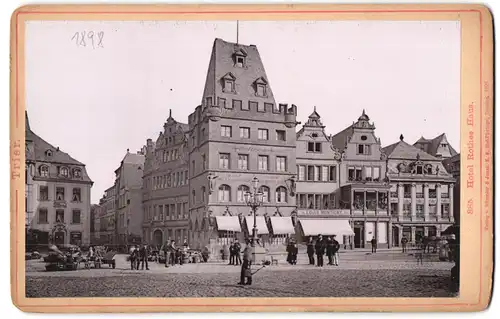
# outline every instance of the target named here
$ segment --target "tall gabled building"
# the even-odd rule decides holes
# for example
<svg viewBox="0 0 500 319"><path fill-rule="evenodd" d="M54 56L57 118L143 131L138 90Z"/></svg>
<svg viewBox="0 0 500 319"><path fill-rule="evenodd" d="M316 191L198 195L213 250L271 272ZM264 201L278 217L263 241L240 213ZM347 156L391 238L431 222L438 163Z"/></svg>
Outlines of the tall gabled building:
<svg viewBox="0 0 500 319"><path fill-rule="evenodd" d="M92 182L87 173L85 165L61 150L47 142L31 130L27 112L25 116L26 146L26 225L27 231L36 235L32 237L37 244L46 244L65 245L69 244L84 245L90 245L90 220L91 206L90 202Z"/></svg>
<svg viewBox="0 0 500 319"><path fill-rule="evenodd" d="M252 189L252 180L255 176L259 181L258 189L264 194L264 202L258 211L258 231L263 240L269 239L267 217L274 216L290 216L295 209L295 197L290 194L294 189L290 178L296 174L295 149L296 135L295 131L297 110L295 105L277 104L276 102L257 47L227 42L216 38L211 54L204 91L201 103L189 117L189 196L191 245L197 247L208 245L214 250L218 252L219 247L235 238L243 238L251 233L252 223L246 223L251 212L244 200L244 194Z"/></svg>

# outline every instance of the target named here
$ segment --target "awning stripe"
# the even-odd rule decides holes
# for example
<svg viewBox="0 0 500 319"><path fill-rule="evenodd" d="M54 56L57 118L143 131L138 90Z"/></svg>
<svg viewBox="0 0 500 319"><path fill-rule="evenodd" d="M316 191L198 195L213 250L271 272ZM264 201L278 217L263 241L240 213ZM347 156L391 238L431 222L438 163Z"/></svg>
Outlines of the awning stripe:
<svg viewBox="0 0 500 319"><path fill-rule="evenodd" d="M262 235L269 234L269 232L265 218L262 216L257 216L256 219L257 233ZM251 235L253 227L254 223L253 216L245 216L245 220L248 231Z"/></svg>
<svg viewBox="0 0 500 319"><path fill-rule="evenodd" d="M295 229L293 225L291 217L270 217L272 232L275 235L293 234L295 233Z"/></svg>
<svg viewBox="0 0 500 319"><path fill-rule="evenodd" d="M241 228L238 216L216 216L217 229L220 231L226 231L241 232Z"/></svg>
<svg viewBox="0 0 500 319"><path fill-rule="evenodd" d="M348 220L332 219L300 219L299 221L301 225L302 230L305 236L316 236L320 234L323 235L335 235L339 236L350 235L355 235L350 225Z"/></svg>

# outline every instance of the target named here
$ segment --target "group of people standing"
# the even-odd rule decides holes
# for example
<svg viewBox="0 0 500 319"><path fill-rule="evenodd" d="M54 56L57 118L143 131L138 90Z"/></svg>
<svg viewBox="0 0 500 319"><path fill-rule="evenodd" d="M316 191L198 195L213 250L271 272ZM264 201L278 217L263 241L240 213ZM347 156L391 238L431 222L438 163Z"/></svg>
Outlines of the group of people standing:
<svg viewBox="0 0 500 319"><path fill-rule="evenodd" d="M143 271L145 266L147 271L148 269L149 271L148 257L150 253L150 249L148 245L144 244L145 245L139 246L133 245L130 250L130 256L131 270L139 270L140 265L142 264L141 269Z"/></svg>
<svg viewBox="0 0 500 319"><path fill-rule="evenodd" d="M241 246L238 240L237 239L230 245L229 250L229 265L240 265L242 264L241 255L240 257L241 250Z"/></svg>
<svg viewBox="0 0 500 319"><path fill-rule="evenodd" d="M185 240L181 248L176 247L175 240L170 240L170 241L165 244L164 244L163 248L165 257L165 268L167 268L171 266L175 266L176 264L183 265L184 261L183 254L185 251L186 253L189 248L189 244L188 246L187 240Z"/></svg>
<svg viewBox="0 0 500 319"><path fill-rule="evenodd" d="M315 265L314 255L316 255L317 261L316 266L320 267L324 267L324 262L323 258L325 254L328 258L328 265L332 265L339 266L339 261L338 252L340 248L340 244L336 239L336 235L324 239L321 233L315 243L314 242L312 237L310 237L307 246L307 252L309 259L309 265Z"/></svg>

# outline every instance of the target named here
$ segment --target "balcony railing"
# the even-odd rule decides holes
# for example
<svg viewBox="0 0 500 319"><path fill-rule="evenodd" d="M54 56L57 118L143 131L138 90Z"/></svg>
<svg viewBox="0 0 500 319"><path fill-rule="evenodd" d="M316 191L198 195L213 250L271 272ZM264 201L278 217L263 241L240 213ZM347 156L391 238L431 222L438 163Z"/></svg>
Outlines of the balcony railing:
<svg viewBox="0 0 500 319"><path fill-rule="evenodd" d="M390 192L390 197L395 198L399 197L398 196L398 193L396 192Z"/></svg>
<svg viewBox="0 0 500 319"><path fill-rule="evenodd" d="M441 198L449 198L449 193L442 193L441 196Z"/></svg>
<svg viewBox="0 0 500 319"><path fill-rule="evenodd" d="M435 192L431 192L433 193L429 192L429 198L436 198L437 197Z"/></svg>
<svg viewBox="0 0 500 319"><path fill-rule="evenodd" d="M404 198L411 198L411 193L409 192L404 192Z"/></svg>
<svg viewBox="0 0 500 319"><path fill-rule="evenodd" d="M416 198L424 198L424 194L422 193L416 193Z"/></svg>

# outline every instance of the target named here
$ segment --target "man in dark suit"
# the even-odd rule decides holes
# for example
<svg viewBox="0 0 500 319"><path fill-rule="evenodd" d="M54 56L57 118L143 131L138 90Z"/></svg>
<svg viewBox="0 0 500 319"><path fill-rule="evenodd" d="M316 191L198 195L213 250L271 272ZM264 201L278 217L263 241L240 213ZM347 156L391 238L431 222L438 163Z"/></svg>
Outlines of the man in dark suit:
<svg viewBox="0 0 500 319"><path fill-rule="evenodd" d="M309 263L310 265L314 265L315 264L314 255L314 247L313 238L311 237L309 237L309 240L307 244L307 254L309 258Z"/></svg>
<svg viewBox="0 0 500 319"><path fill-rule="evenodd" d="M323 267L323 256L325 252L325 248L322 235L321 234L319 235L315 245L315 250L317 258L317 266L319 267Z"/></svg>
<svg viewBox="0 0 500 319"><path fill-rule="evenodd" d="M243 261L241 269L240 280L239 285L251 285L252 283L251 263L252 255L252 248L249 240L247 240L245 250L244 248L243 255ZM246 283L245 281L246 278Z"/></svg>
<svg viewBox="0 0 500 319"><path fill-rule="evenodd" d="M237 239L236 239L233 245L234 245L233 250L234 248L234 264L236 265L240 265L242 264L241 255L240 257L241 251L241 245Z"/></svg>
<svg viewBox="0 0 500 319"><path fill-rule="evenodd" d="M340 244L339 243L336 239L336 235L333 235L332 241L333 249L333 264L336 266L338 266L338 262L339 256L338 252L340 248Z"/></svg>
<svg viewBox="0 0 500 319"><path fill-rule="evenodd" d="M372 253L376 253L377 249L377 241L375 237L374 236L371 240L372 249Z"/></svg>
<svg viewBox="0 0 500 319"><path fill-rule="evenodd" d="M326 254L328 258L328 265L333 265L333 259L334 247L332 239L329 236L326 241Z"/></svg>
<svg viewBox="0 0 500 319"><path fill-rule="evenodd" d="M149 251L148 246L147 244L144 244L140 249L139 251L140 261L142 261L141 266L141 270L144 270L144 266L146 266L146 270L149 270L148 261L148 255ZM137 265L138 269L139 267L139 262Z"/></svg>

